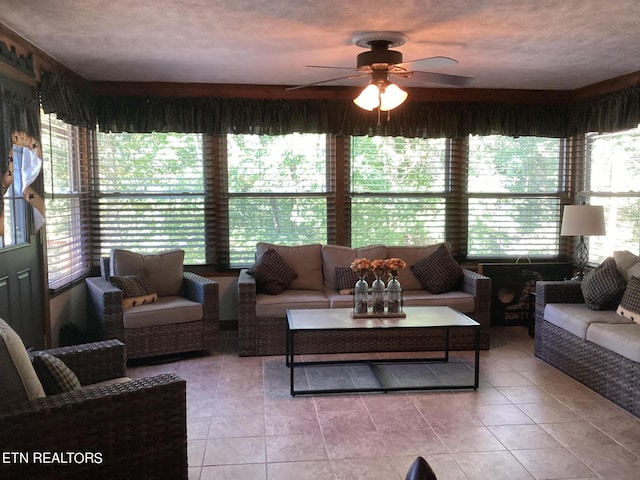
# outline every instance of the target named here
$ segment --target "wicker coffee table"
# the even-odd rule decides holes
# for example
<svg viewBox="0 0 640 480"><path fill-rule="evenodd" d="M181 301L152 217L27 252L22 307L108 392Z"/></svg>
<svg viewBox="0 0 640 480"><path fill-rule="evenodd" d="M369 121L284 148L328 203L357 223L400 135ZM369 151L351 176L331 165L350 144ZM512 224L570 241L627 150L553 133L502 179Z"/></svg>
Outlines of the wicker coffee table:
<svg viewBox="0 0 640 480"><path fill-rule="evenodd" d="M326 309L287 309L286 365L290 370L290 392L292 396L303 394L406 391L411 390L478 389L479 379L479 354L480 324L467 316L448 307L442 306L430 307L405 307L406 318L388 317L351 318L352 308ZM307 332L312 332L316 335L324 333L329 336L338 332L356 335L364 330L379 332L379 335L393 337L393 332L403 329L415 329L426 330L435 328L445 329L445 346L442 356L423 358L377 358L350 360L296 361L294 355L296 340ZM473 327L475 356L473 375L473 381L468 383L452 383L443 382L420 385L407 385L391 384L379 374L381 367L397 363L414 364L449 363L449 329ZM362 364L368 365L375 379L374 384L322 388L297 389L295 383L295 367L339 365Z"/></svg>

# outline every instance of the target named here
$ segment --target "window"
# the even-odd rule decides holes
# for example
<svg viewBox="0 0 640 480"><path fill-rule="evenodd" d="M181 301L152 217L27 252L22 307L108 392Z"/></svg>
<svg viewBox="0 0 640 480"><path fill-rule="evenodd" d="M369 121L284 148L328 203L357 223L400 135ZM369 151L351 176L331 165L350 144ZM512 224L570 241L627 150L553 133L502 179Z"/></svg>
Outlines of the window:
<svg viewBox="0 0 640 480"><path fill-rule="evenodd" d="M98 158L94 167L93 190L95 198L92 204L93 214L97 220L94 232L97 238L95 256L107 256L112 248L123 248L150 253L165 249L180 248L185 251L185 264L205 264L205 217L210 210L205 204L205 194L203 166L203 135L164 133L139 134L121 133L113 134L99 133L97 138L98 148Z"/></svg>
<svg viewBox="0 0 640 480"><path fill-rule="evenodd" d="M257 242L266 242L292 244L327 243L327 208L329 189L327 178L327 152L325 135L303 134L291 134L280 136L258 135L227 135L228 206L230 263L237 266L255 262L255 250Z"/></svg>
<svg viewBox="0 0 640 480"><path fill-rule="evenodd" d="M640 182L640 127L627 131L608 134L587 134L586 163L587 169L585 190L582 199L591 204L604 206L606 227L606 236L595 236L584 239L589 243L590 262L599 263L616 250L629 250L636 254L640 252L640 192L638 186Z"/></svg>
<svg viewBox="0 0 640 480"><path fill-rule="evenodd" d="M351 137L351 243L355 248L371 244L404 245L414 245L434 243L445 240L446 207L448 184L447 140L443 139L423 139L395 137Z"/></svg>
<svg viewBox="0 0 640 480"><path fill-rule="evenodd" d="M8 156L3 153L8 161L5 165L0 165L0 221L3 222L0 229L0 248L24 243L28 242L28 228L29 222L28 209L28 205L22 194L21 188L22 182L22 170L21 166L22 152L25 147L19 146L13 146Z"/></svg>
<svg viewBox="0 0 640 480"><path fill-rule="evenodd" d="M86 148L89 132L56 119L55 115L47 115L41 113L43 165L46 219L48 272L49 287L53 289L62 287L84 276L90 269L90 230L88 178L88 157Z"/></svg>
<svg viewBox="0 0 640 480"><path fill-rule="evenodd" d="M504 257L517 256L550 257L559 255L559 236L563 180L564 144L563 140L532 137L513 138L501 136L471 136L469 140L468 205L468 256L473 257Z"/></svg>

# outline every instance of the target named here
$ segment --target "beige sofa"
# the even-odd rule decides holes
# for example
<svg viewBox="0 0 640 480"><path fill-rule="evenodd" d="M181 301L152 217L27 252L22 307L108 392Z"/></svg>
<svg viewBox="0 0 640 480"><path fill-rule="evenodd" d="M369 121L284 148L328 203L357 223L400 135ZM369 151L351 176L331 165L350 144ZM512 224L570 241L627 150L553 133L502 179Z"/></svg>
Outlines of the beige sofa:
<svg viewBox="0 0 640 480"><path fill-rule="evenodd" d="M459 287L451 291L435 294L424 289L410 267L420 260L434 253L441 244L425 246L390 246L378 245L355 249L343 246L318 244L295 246L258 243L256 255L257 260L269 250L275 250L293 269L297 275L289 287L281 293L274 295L260 292L255 279L249 273L249 269L244 269L240 272L238 284L238 311L239 351L241 356L264 355L277 355L285 353L286 309L327 308L352 308L353 296L340 291L336 276L336 268L348 267L354 259L364 257L371 259L402 258L409 266L399 271L398 279L403 287L404 306L449 306L474 318L481 326L480 340L481 348L488 349L490 341L490 311L491 279L463 268ZM428 336L411 333L404 338L398 335L373 344L376 351L404 351L441 350L444 345L444 331L432 331ZM307 342L297 342L296 353L330 353L368 351L373 345L369 342L356 342L346 339L335 339L327 345L309 334ZM471 329L461 330L451 331L451 349L473 349L473 333Z"/></svg>

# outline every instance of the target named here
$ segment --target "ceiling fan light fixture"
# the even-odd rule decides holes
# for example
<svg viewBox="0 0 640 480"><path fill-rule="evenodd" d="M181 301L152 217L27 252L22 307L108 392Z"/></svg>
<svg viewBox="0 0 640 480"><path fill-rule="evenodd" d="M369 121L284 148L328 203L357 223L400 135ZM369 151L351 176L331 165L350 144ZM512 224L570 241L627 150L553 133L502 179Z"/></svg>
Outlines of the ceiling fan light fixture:
<svg viewBox="0 0 640 480"><path fill-rule="evenodd" d="M403 103L408 97L408 93L400 88L397 84L389 83L384 89L380 96L380 111L388 111L393 109L397 107Z"/></svg>
<svg viewBox="0 0 640 480"><path fill-rule="evenodd" d="M379 84L375 83L371 83L364 88L357 98L352 101L359 107L365 110L371 111L378 108L382 111L388 111L400 106L408 97L408 93L395 84L386 81Z"/></svg>
<svg viewBox="0 0 640 480"><path fill-rule="evenodd" d="M358 97L352 101L359 107L365 110L371 111L380 106L380 91L377 85L373 83L369 83L361 92Z"/></svg>

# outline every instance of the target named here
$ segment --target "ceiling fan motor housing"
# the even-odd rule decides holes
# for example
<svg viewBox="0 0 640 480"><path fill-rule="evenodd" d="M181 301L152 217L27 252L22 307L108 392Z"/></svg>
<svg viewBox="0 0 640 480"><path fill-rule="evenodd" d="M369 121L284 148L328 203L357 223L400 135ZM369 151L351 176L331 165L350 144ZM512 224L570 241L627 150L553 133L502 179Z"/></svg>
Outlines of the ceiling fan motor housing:
<svg viewBox="0 0 640 480"><path fill-rule="evenodd" d="M403 59L401 52L388 49L390 42L382 40L383 41L371 41L370 44L371 50L357 55L357 69L359 70L371 68L386 68L389 66L402 63Z"/></svg>

